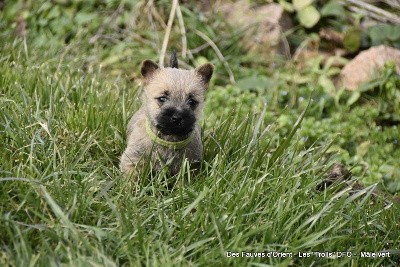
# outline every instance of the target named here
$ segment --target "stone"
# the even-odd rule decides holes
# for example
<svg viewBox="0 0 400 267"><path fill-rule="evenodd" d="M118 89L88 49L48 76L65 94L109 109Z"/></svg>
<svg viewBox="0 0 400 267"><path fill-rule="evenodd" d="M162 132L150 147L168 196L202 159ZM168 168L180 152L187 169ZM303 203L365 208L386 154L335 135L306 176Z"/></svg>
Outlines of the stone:
<svg viewBox="0 0 400 267"><path fill-rule="evenodd" d="M339 86L348 90L355 90L362 84L369 81L373 78L377 76L387 62L394 62L396 65L397 74L398 72L400 75L400 50L390 47L383 45L379 45L381 46L372 47L360 53L353 59L345 65L341 72L339 76L338 83Z"/></svg>
<svg viewBox="0 0 400 267"><path fill-rule="evenodd" d="M241 41L244 48L250 52L254 52L263 54L268 53L276 54L276 53L285 55L289 53L289 46L283 34L284 32L292 27L292 23L289 16L279 4L274 3L253 7L250 6L249 1L243 0L232 3L225 3L216 7L218 12L221 12L226 19L227 23L238 29L238 33L243 31L243 37Z"/></svg>

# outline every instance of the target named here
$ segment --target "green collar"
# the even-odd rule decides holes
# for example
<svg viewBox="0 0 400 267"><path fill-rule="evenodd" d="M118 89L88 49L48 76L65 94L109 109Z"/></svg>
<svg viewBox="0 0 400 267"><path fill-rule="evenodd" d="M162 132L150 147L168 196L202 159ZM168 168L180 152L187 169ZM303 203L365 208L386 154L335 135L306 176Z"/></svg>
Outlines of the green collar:
<svg viewBox="0 0 400 267"><path fill-rule="evenodd" d="M150 127L150 123L148 119L147 118L145 124L146 132L151 140L158 144L163 146L166 147L174 149L180 149L185 147L192 139L192 135L191 134L188 138L181 141L175 142L167 141L160 138L155 134L153 132Z"/></svg>

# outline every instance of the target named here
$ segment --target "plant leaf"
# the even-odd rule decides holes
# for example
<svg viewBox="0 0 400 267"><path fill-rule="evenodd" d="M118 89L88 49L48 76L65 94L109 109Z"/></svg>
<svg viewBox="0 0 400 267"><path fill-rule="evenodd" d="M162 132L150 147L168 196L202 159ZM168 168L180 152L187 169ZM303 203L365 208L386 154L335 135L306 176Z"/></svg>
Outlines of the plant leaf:
<svg viewBox="0 0 400 267"><path fill-rule="evenodd" d="M311 4L312 4L313 0L293 0L293 5L295 9L296 10L298 11L304 8L305 8Z"/></svg>
<svg viewBox="0 0 400 267"><path fill-rule="evenodd" d="M360 98L361 94L359 91L354 91L351 96L348 100L347 102L347 106L351 106L353 104Z"/></svg>
<svg viewBox="0 0 400 267"><path fill-rule="evenodd" d="M279 0L279 4L282 6L285 11L289 12L293 12L295 10L293 6L294 5L284 0Z"/></svg>
<svg viewBox="0 0 400 267"><path fill-rule="evenodd" d="M311 28L317 24L320 18L320 14L319 13L315 7L310 5L298 11L298 18L301 24L302 25L307 28Z"/></svg>
<svg viewBox="0 0 400 267"><path fill-rule="evenodd" d="M324 91L328 93L329 95L334 96L336 93L336 88L334 84L330 78L325 75L321 75L318 80L318 84L322 87L323 87Z"/></svg>
<svg viewBox="0 0 400 267"><path fill-rule="evenodd" d="M361 33L359 29L355 28L352 28L347 31L346 32L344 36L343 44L346 49L351 52L355 52L359 50L361 43Z"/></svg>
<svg viewBox="0 0 400 267"><path fill-rule="evenodd" d="M342 5L339 3L335 1L330 1L330 2L323 6L322 11L321 9L321 14L323 17L332 16L342 19L342 20L346 18L346 12Z"/></svg>
<svg viewBox="0 0 400 267"><path fill-rule="evenodd" d="M391 30L392 32L391 26L387 24L379 24L369 28L369 36L371 40L371 45L374 46L384 43L389 37L391 34Z"/></svg>

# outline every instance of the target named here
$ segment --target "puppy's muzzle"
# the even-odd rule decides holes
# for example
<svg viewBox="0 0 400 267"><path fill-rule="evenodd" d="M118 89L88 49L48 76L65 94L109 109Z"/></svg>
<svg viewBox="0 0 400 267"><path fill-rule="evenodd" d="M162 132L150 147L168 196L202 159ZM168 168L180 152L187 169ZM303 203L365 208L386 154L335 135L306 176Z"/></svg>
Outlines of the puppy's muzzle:
<svg viewBox="0 0 400 267"><path fill-rule="evenodd" d="M189 134L193 130L196 120L195 116L193 111L186 109L180 110L170 107L172 108L167 108L162 111L157 117L157 124L156 126L163 134L183 136Z"/></svg>
<svg viewBox="0 0 400 267"><path fill-rule="evenodd" d="M171 122L177 124L179 127L182 123L183 118L182 115L180 113L176 113L172 115L171 118Z"/></svg>

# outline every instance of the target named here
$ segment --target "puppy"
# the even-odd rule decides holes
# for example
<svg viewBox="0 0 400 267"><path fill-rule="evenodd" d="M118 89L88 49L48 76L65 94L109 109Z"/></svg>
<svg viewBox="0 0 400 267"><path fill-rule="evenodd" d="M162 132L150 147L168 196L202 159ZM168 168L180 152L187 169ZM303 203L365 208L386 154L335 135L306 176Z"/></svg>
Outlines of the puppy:
<svg viewBox="0 0 400 267"><path fill-rule="evenodd" d="M120 166L121 171L126 174L135 173L137 169L141 167L148 158L151 162L152 170L157 172L166 166L171 176L179 172L183 159L188 159L191 170L197 170L202 160L202 149L201 130L198 121L202 114L205 98L205 94L214 69L213 65L209 63L204 64L193 70L187 70L179 69L175 52L171 58L170 67L161 68L151 60L146 60L142 63L141 70L144 88L142 98L142 105L129 122L127 129L127 146L121 157Z"/></svg>

